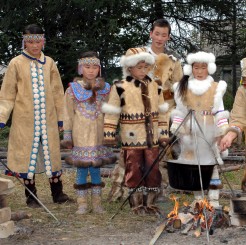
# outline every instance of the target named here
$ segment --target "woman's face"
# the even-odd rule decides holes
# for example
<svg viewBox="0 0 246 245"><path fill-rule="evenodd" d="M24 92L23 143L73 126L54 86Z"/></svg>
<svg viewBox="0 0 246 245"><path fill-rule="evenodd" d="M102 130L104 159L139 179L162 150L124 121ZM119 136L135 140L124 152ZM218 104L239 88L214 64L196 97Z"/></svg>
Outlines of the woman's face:
<svg viewBox="0 0 246 245"><path fill-rule="evenodd" d="M84 64L82 70L83 68L83 77L87 80L95 80L99 73L100 69L101 68L97 65L91 64Z"/></svg>
<svg viewBox="0 0 246 245"><path fill-rule="evenodd" d="M44 44L44 40L35 40L31 41L25 41L25 48L27 52L31 55L36 58L40 58L41 51Z"/></svg>
<svg viewBox="0 0 246 245"><path fill-rule="evenodd" d="M192 68L192 72L195 79L200 80L205 80L207 78L208 74L208 67L207 63L201 63L195 62L194 64L193 62Z"/></svg>

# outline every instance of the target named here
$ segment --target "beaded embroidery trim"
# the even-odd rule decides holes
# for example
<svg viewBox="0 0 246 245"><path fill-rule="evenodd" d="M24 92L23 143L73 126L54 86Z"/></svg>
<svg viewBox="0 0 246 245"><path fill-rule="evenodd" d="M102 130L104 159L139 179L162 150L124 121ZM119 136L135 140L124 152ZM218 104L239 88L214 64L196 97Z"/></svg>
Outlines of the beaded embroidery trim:
<svg viewBox="0 0 246 245"><path fill-rule="evenodd" d="M105 158L108 158L113 156L113 152L111 148L99 145L100 146L95 146L77 147L73 147L72 154L72 159L74 160L93 161Z"/></svg>
<svg viewBox="0 0 246 245"><path fill-rule="evenodd" d="M42 41L46 38L44 38L44 34L24 34L23 36L23 40L28 42L29 41Z"/></svg>
<svg viewBox="0 0 246 245"><path fill-rule="evenodd" d="M85 58L79 59L78 61L79 65L96 65L100 66L100 60L98 58L92 57L87 57Z"/></svg>
<svg viewBox="0 0 246 245"><path fill-rule="evenodd" d="M48 138L46 122L46 102L44 86L44 81L43 68L42 64L37 63L33 61L30 64L32 83L33 94L34 116L34 136L30 158L29 168L28 169L27 178L32 179L35 173L37 159L38 153L38 148L40 143L40 139L42 139L42 145L44 157L45 171L48 177L52 177L52 170L50 158L50 154L48 142Z"/></svg>

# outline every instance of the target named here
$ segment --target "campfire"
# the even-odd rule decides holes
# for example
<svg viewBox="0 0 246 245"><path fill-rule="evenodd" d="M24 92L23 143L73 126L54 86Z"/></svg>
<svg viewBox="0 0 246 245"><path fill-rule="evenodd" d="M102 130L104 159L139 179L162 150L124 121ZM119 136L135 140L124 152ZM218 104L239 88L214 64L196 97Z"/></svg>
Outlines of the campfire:
<svg viewBox="0 0 246 245"><path fill-rule="evenodd" d="M199 237L203 231L206 231L209 235L213 235L216 228L225 228L230 226L229 208L226 207L222 208L215 208L209 204L206 198L202 200L196 200L189 204L188 202L184 202L181 208L178 199L179 199L176 195L171 195L170 198L174 203L173 209L167 216L164 220L157 228L155 235L151 241L150 245L154 244L163 231L171 233L175 232L179 232L184 235L187 235L192 232L195 237Z"/></svg>

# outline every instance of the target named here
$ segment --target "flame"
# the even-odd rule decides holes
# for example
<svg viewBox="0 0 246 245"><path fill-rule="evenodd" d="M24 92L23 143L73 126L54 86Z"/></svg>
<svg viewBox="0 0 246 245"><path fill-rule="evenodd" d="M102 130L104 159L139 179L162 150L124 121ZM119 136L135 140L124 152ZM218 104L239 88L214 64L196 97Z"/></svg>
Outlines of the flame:
<svg viewBox="0 0 246 245"><path fill-rule="evenodd" d="M176 200L179 198L174 195L170 195L170 199L174 201L174 207L172 211L167 215L168 218L172 217L176 217L178 216L179 202Z"/></svg>

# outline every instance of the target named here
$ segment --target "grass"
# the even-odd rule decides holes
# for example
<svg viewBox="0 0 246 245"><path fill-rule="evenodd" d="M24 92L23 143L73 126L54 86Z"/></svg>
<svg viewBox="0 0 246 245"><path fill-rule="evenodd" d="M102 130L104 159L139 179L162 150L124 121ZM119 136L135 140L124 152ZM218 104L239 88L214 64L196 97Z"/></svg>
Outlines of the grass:
<svg viewBox="0 0 246 245"><path fill-rule="evenodd" d="M120 239L127 234L131 236L131 234L138 234L147 229L151 232L148 235L149 239L152 237L156 227L166 218L168 213L173 210L174 202L167 198L164 202L158 203L164 217L148 216L139 216L131 214L128 202L124 207L115 217L112 221L111 218L118 210L122 202L116 202L110 203L106 200L111 186L111 182L109 178L102 178L106 185L103 191L103 203L106 213L101 215L92 213L84 215L76 215L77 206L76 199L77 197L73 185L75 181L75 173L74 169L69 169L64 171L63 176L63 180L64 192L74 199L74 203L54 204L52 200L49 183L45 174L40 174L36 175L37 194L42 203L52 212L59 221L58 224L53 217L46 212L43 208L35 209L27 208L25 201L24 188L14 177L5 176L0 171L0 177L9 178L15 183L15 187L12 193L7 196L7 202L13 212L22 211L32 214L31 219L19 221L15 223L21 229L30 230L30 234L21 234L3 240L4 244L51 244L60 241L64 244L87 244L85 239L90 239L93 234L101 239ZM243 174L243 170L231 172L225 174L234 189L240 189L240 181ZM180 208L183 202L191 203L193 200L193 193L174 193L179 198ZM229 198L220 198L221 205L229 206ZM227 188L226 183L223 188ZM38 243L33 242L38 240ZM112 244L119 244L117 243L109 243ZM140 244L138 243L130 243L133 244ZM49 240L51 243L47 243Z"/></svg>

